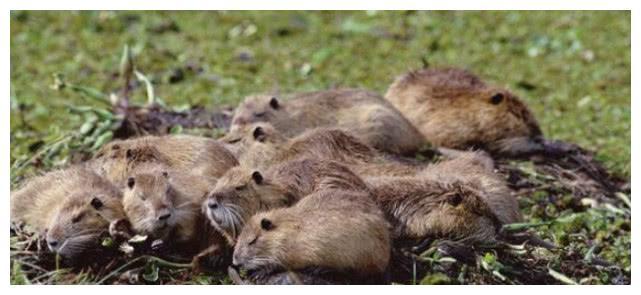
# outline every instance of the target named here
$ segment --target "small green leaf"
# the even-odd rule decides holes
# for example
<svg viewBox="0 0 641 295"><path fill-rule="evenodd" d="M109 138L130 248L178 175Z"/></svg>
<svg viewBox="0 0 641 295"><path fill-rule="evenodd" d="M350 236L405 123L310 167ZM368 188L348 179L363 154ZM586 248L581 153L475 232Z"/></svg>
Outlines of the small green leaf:
<svg viewBox="0 0 641 295"><path fill-rule="evenodd" d="M159 269L155 262L152 262L147 264L147 271L142 275L143 279L149 282L155 282L158 280L159 274Z"/></svg>
<svg viewBox="0 0 641 295"><path fill-rule="evenodd" d="M99 136L94 143L94 144L91 148L92 150L96 150L108 142L113 138L113 132L111 131L107 131Z"/></svg>
<svg viewBox="0 0 641 295"><path fill-rule="evenodd" d="M183 128L182 125L174 125L170 130L170 134L181 134L183 132Z"/></svg>
<svg viewBox="0 0 641 295"><path fill-rule="evenodd" d="M103 239L101 244L102 244L103 247L109 247L113 246L114 242L110 237L107 237Z"/></svg>
<svg viewBox="0 0 641 295"><path fill-rule="evenodd" d="M449 284L450 282L450 278L446 275L442 273L438 272L439 273L435 273L425 276L420 282L421 285L432 285L445 284Z"/></svg>

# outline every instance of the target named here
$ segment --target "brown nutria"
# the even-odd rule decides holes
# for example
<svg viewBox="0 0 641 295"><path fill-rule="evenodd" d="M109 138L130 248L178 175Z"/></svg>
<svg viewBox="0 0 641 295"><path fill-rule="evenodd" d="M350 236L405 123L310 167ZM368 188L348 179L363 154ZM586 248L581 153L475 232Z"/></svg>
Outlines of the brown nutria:
<svg viewBox="0 0 641 295"><path fill-rule="evenodd" d="M275 96L263 95L248 96L235 110L230 131L232 134L246 125L257 122L269 122L278 130L288 136L294 136L308 129L319 127L335 126L348 131L376 149L396 154L411 154L418 150L425 142L424 138L412 124L397 110L388 102L379 95L369 91L354 89L341 89L302 93L291 96L287 99L282 100Z"/></svg>
<svg viewBox="0 0 641 295"><path fill-rule="evenodd" d="M495 154L511 156L516 156L539 151L543 148L541 130L533 114L519 98L505 89L489 85L473 74L465 70L454 68L444 68L440 69L424 69L410 72L397 78L389 88L385 96L390 102L414 124L432 145L465 150L470 147L481 147Z"/></svg>
<svg viewBox="0 0 641 295"><path fill-rule="evenodd" d="M296 271L315 267L334 270L340 273L348 274L357 278L380 276L385 272L389 262L391 248L389 232L389 225L374 200L365 192L328 189L324 189L307 196L291 207L258 213L248 220L239 237L233 253L233 264L251 272L292 270Z"/></svg>
<svg viewBox="0 0 641 295"><path fill-rule="evenodd" d="M457 155L435 164L428 166L418 174L418 176L432 179L436 181L445 182L459 181L465 183L471 183L480 188L483 192L482 196L484 201L492 213L498 220L501 224L505 224L519 222L522 218L519 208L518 202L507 185L506 180L502 178L499 174L495 172L494 164L491 158L480 150L473 152L458 152Z"/></svg>
<svg viewBox="0 0 641 295"><path fill-rule="evenodd" d="M306 158L299 158L273 166L264 173L241 165L230 169L217 183L214 189L210 192L205 205L208 218L214 227L220 231L228 240L232 245L244 224L250 217L258 212L283 207L290 206L303 197L315 191L328 188L363 191L367 189L364 182L347 168L337 162Z"/></svg>
<svg viewBox="0 0 641 295"><path fill-rule="evenodd" d="M416 176L392 177L371 177L365 179L373 194L394 225L395 237L412 238L421 238L427 236L440 236L473 243L492 243L501 225L521 221L518 204L504 181L492 171L488 171L488 162L480 153L468 153L459 157L432 165Z"/></svg>
<svg viewBox="0 0 641 295"><path fill-rule="evenodd" d="M241 139L243 143L242 148L243 152L239 157L239 162L246 166L258 169L267 169L272 165L300 157L306 157L336 161L346 165L359 175L404 175L416 173L423 167L416 162L412 162L393 155L386 154L379 152L357 138L342 130L333 128L316 128L308 130L292 138L287 138L268 123L256 123L246 131L246 135Z"/></svg>
<svg viewBox="0 0 641 295"><path fill-rule="evenodd" d="M50 250L57 253L63 258L73 261L95 250L100 243L100 237L109 231L109 223L126 218L121 202L122 198L121 190L83 165L79 165L64 169L52 171L28 180L21 188L11 193L11 220L23 222L37 231L44 234Z"/></svg>
<svg viewBox="0 0 641 295"><path fill-rule="evenodd" d="M215 140L203 137L184 135L168 135L166 136L148 136L125 140L114 141L102 147L92 161L91 165L115 183L123 186L128 175L138 164L149 162L159 162L175 170L186 171L204 177L216 178L222 175L230 168L238 164L234 155L220 143Z"/></svg>
<svg viewBox="0 0 641 295"><path fill-rule="evenodd" d="M192 174L188 171L177 171L157 163L146 163L138 166L128 177L123 199L124 209L134 231L142 235L146 235L187 251L200 251L221 238L215 231L209 229L208 223L201 211L201 205L208 192L213 186L215 181L199 175Z"/></svg>

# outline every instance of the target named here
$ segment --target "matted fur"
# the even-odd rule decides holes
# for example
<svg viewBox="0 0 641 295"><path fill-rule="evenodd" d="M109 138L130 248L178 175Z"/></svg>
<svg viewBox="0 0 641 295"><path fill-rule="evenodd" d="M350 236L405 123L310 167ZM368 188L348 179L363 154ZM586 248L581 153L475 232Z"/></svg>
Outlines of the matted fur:
<svg viewBox="0 0 641 295"><path fill-rule="evenodd" d="M169 135L165 136L148 136L125 140L114 141L102 147L92 160L91 165L97 170L115 183L123 186L128 174L140 164L151 162L161 163L173 169L185 171L206 177L214 178L219 177L232 167L238 164L235 156L220 143L215 140L209 138L186 135Z"/></svg>
<svg viewBox="0 0 641 295"><path fill-rule="evenodd" d="M45 234L48 242L58 242L56 247L49 246L51 250L68 259L73 259L87 251L99 243L99 236L108 231L110 222L126 218L121 202L122 196L120 191L112 183L96 174L93 170L82 164L64 169L56 170L29 179L18 189L11 193L11 220L24 222L40 233ZM94 198L99 199L102 205L98 210L90 204Z"/></svg>
<svg viewBox="0 0 641 295"><path fill-rule="evenodd" d="M250 270L265 268L280 268L288 270L299 270L311 267L318 267L350 272L356 276L367 276L380 274L384 272L389 262L391 246L390 247L389 226L378 206L367 193L329 189L316 192L304 198L294 206L257 214L249 220L238 239L233 256L234 264ZM261 224L269 221L270 228L266 229Z"/></svg>
<svg viewBox="0 0 641 295"><path fill-rule="evenodd" d="M397 78L389 88L385 96L413 125L417 127L429 142L437 146L461 149L472 147L482 147L494 153L513 154L517 155L541 148L537 138L542 136L541 130L533 114L521 100L509 91L486 84L473 74L465 70L453 68L423 69L405 74ZM493 96L501 94L501 99L493 102Z"/></svg>
<svg viewBox="0 0 641 295"><path fill-rule="evenodd" d="M339 89L296 94L284 99L275 96L265 95L256 95L247 97L235 110L230 132L234 133L246 125L257 122L269 122L278 130L288 136L294 136L311 128L333 126L350 132L374 148L391 153L402 154L410 154L418 150L426 142L419 131L397 110L392 105L377 94L368 91L356 89Z"/></svg>

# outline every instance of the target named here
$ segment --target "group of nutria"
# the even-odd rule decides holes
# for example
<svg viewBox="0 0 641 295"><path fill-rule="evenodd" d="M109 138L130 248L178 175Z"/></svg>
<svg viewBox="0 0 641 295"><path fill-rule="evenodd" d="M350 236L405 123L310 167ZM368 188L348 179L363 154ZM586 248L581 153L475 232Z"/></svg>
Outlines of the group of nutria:
<svg viewBox="0 0 641 295"><path fill-rule="evenodd" d="M228 133L219 139L185 135L146 136L113 141L105 145L88 161L28 179L11 194L11 220L25 224L44 235L49 250L56 253L66 261L77 261L87 253L96 249L105 235L146 236L164 251L190 257L195 268L212 267L227 269L236 283L272 284L323 283L386 283L393 260L392 249L397 241L442 238L473 246L495 243L502 225L521 221L518 204L504 178L495 171L493 159L545 152L547 146L537 121L525 104L509 91L486 83L468 71L455 68L429 69L411 71L397 78L384 96L363 89L334 89L280 96L256 95L246 97L235 110ZM438 160L430 163L418 160L416 154L428 147L438 152Z"/></svg>

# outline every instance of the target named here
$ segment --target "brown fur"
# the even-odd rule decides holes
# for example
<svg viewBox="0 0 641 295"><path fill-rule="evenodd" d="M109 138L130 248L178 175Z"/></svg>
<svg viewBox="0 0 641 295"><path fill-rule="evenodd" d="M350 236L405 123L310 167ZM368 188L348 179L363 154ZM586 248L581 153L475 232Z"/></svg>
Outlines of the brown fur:
<svg viewBox="0 0 641 295"><path fill-rule="evenodd" d="M335 162L306 158L299 158L272 167L264 173L243 166L239 166L231 169L219 180L214 189L209 195L207 203L207 215L213 225L225 235L232 244L246 221L253 215L258 212L292 205L303 197L315 191L328 188L352 190L367 190L364 182L347 168ZM260 180L254 177L255 173L261 175Z"/></svg>
<svg viewBox="0 0 641 295"><path fill-rule="evenodd" d="M512 192L508 187L506 182L500 175L495 172L492 160L482 152L464 152L451 159L429 166L418 175L438 181L447 182L458 181L464 183L470 183L478 187L484 192L481 196L494 216L503 224L518 222L522 220L517 199L512 196Z"/></svg>
<svg viewBox="0 0 641 295"><path fill-rule="evenodd" d="M257 214L249 220L238 239L234 252L233 263L249 270L277 268L289 270L300 270L311 267L331 269L359 276L379 275L385 271L389 262L390 250L389 225L375 203L367 193L338 190L321 190L306 197L290 208L283 208Z"/></svg>
<svg viewBox="0 0 641 295"><path fill-rule="evenodd" d="M542 134L539 126L533 114L521 100L507 90L488 85L470 72L455 68L425 69L411 72L397 78L384 96L415 125L429 142L437 146L460 149L471 147L481 147L498 154L518 155L543 148L540 141ZM497 93L501 98L494 97Z"/></svg>
<svg viewBox="0 0 641 295"><path fill-rule="evenodd" d="M473 243L492 243L501 225L520 221L521 217L516 199L512 196L504 181L499 176L488 170L488 161L479 153L467 153L466 155L430 166L416 176L396 177L382 177L366 178L366 181L383 209L393 221L396 237L411 238L419 238L427 236L442 236Z"/></svg>
<svg viewBox="0 0 641 295"><path fill-rule="evenodd" d="M340 162L354 171L359 175L406 175L416 173L423 168L419 165L414 165L408 162L401 162L388 155L379 152L357 138L342 130L331 128L316 128L308 130L293 138L289 139L285 137L267 123L258 123L249 128L242 140L244 153L239 156L239 162L246 166L258 169L267 169L272 165L300 157L306 157Z"/></svg>
<svg viewBox="0 0 641 295"><path fill-rule="evenodd" d="M232 120L231 133L235 133L246 125L257 122L269 122L278 130L286 136L293 136L299 134L308 129L319 127L335 126L348 131L376 149L398 154L409 154L418 150L424 143L424 139L415 127L408 121L390 104L377 94L363 90L343 89L312 92L295 95L286 100L281 100L275 96L263 95L248 96L236 109Z"/></svg>
<svg viewBox="0 0 641 295"><path fill-rule="evenodd" d="M137 165L150 162L157 162L179 171L186 171L203 177L214 178L220 177L230 168L239 164L233 154L220 143L209 138L186 135L170 135L166 136L148 136L132 139L114 141L106 145L99 151L90 164L115 183L123 186L128 174L135 169Z"/></svg>
<svg viewBox="0 0 641 295"><path fill-rule="evenodd" d="M68 259L74 259L86 253L99 244L101 235L107 232L111 221L126 219L121 202L122 196L120 191L111 183L83 165L80 165L61 170L52 171L43 175L29 179L22 187L11 194L11 220L24 222L39 232L46 233L46 239L51 250Z"/></svg>
<svg viewBox="0 0 641 295"><path fill-rule="evenodd" d="M138 166L128 179L123 201L125 211L132 225L133 230L138 233L178 245L191 247L191 250L196 251L204 249L213 241L218 239L213 232L208 230L209 227L201 210L201 205L210 189L214 187L215 181L198 175L192 174L188 171L177 171L156 163L148 163Z"/></svg>

